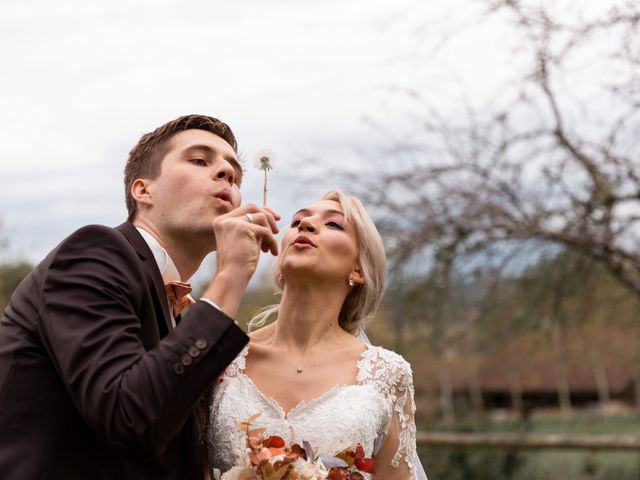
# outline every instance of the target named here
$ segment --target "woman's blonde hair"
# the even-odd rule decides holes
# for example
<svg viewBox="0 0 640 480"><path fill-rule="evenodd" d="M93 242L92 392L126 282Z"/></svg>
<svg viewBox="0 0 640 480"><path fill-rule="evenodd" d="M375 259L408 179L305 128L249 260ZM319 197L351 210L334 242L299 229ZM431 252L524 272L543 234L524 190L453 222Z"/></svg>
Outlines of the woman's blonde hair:
<svg viewBox="0 0 640 480"><path fill-rule="evenodd" d="M361 202L355 197L346 195L339 191L330 191L322 196L321 200L329 200L338 202L342 207L345 218L354 228L356 233L357 253L357 259L364 280L364 284L357 284L351 288L342 306L339 316L339 324L345 330L356 335L377 310L384 290L387 271L385 250L379 232ZM279 303L264 308L249 321L249 331L265 324L272 315L277 313L279 309ZM284 287L284 280L279 274L279 264L275 265L275 275L276 293L281 293Z"/></svg>

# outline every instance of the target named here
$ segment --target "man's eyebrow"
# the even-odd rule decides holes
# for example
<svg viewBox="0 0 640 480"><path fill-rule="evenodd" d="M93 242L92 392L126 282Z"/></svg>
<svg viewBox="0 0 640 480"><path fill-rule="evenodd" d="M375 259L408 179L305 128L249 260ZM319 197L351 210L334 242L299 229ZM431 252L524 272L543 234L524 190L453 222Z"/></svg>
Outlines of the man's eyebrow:
<svg viewBox="0 0 640 480"><path fill-rule="evenodd" d="M190 153L194 151L204 151L208 153L215 153L215 150L209 146L208 145L204 145L196 144L197 145L192 145L188 147L183 150L184 153Z"/></svg>

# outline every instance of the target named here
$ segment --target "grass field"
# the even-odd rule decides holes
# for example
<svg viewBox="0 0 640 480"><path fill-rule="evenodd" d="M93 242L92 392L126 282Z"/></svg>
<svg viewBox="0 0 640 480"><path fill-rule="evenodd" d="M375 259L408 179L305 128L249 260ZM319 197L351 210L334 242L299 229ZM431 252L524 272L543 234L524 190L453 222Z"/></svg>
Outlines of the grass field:
<svg viewBox="0 0 640 480"><path fill-rule="evenodd" d="M465 449L432 447L418 449L430 480L615 480L640 480L640 451L636 452L572 450L529 450ZM466 423L456 427L456 431L551 434L575 434L640 435L640 415L635 414L603 415L592 413L579 413L567 418L551 414L534 416L527 423L503 420L485 419ZM434 424L431 430L452 430Z"/></svg>

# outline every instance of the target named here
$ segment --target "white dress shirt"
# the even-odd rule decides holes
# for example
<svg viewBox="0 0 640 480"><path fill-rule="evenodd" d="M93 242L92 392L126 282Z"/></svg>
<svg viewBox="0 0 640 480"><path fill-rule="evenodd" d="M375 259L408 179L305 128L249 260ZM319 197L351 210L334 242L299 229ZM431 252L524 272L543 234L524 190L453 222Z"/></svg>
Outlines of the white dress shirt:
<svg viewBox="0 0 640 480"><path fill-rule="evenodd" d="M166 250L162 247L154 236L142 228L143 227L136 226L137 230L143 238L149 247L153 255L160 272L165 285L170 282L181 281L180 275L174 262L171 258ZM212 301L206 298L201 297L200 300L207 302L215 308L219 310L221 309ZM172 326L176 326L175 320L170 307L169 309Z"/></svg>

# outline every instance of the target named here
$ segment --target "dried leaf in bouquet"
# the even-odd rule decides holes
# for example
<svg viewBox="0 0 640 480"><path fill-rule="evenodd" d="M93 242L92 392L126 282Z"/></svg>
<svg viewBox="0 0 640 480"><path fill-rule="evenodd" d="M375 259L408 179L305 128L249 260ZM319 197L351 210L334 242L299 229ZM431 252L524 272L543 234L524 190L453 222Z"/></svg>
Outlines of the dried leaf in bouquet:
<svg viewBox="0 0 640 480"><path fill-rule="evenodd" d="M282 480L287 478L287 474L294 468L291 464L283 462L278 462L272 465L270 462L265 462L259 466L258 470L263 480ZM277 464L279 468L276 468L276 464Z"/></svg>

